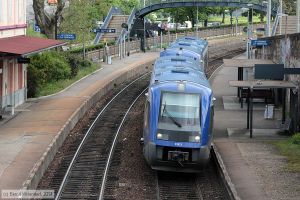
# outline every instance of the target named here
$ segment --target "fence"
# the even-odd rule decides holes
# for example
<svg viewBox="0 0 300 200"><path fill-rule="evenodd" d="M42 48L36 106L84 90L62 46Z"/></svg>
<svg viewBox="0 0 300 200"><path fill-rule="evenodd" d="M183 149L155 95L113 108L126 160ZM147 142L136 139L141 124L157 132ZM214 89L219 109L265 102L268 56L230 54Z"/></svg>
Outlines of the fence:
<svg viewBox="0 0 300 200"><path fill-rule="evenodd" d="M198 34L196 31L192 32L174 33L169 32L165 35L147 38L146 42L146 46L147 50L157 50L167 46L174 41L179 37L188 36L197 36L203 38L219 37L231 35L235 35L236 32L240 35L243 33L244 26L238 26L236 31L236 27L228 27L214 28L198 31ZM136 39L131 41L127 41L125 44L125 48L118 45L114 45L109 47L109 55L113 56L119 56L120 58L124 57L128 54L135 52L139 52L141 48L140 47L141 43L140 39ZM105 55L104 49L100 49L92 51L86 53L86 57L94 61L102 61ZM264 25L261 24L253 24L253 30Z"/></svg>

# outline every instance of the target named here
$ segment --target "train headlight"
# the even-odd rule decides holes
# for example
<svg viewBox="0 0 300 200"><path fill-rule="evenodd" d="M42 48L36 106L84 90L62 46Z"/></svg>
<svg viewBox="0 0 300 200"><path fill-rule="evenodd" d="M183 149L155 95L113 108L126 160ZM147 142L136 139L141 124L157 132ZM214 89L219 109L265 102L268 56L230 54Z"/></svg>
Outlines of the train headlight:
<svg viewBox="0 0 300 200"><path fill-rule="evenodd" d="M195 142L200 142L200 136L196 135L198 136L195 136Z"/></svg>
<svg viewBox="0 0 300 200"><path fill-rule="evenodd" d="M163 135L164 134L158 133L157 134L157 139L162 139Z"/></svg>

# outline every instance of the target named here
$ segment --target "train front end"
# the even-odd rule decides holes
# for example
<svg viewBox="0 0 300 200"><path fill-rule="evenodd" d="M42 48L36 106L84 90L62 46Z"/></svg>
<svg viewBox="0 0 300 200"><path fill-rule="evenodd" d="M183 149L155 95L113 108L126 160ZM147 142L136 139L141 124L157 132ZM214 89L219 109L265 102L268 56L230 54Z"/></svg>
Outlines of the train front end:
<svg viewBox="0 0 300 200"><path fill-rule="evenodd" d="M213 116L212 93L210 87L180 81L178 82L168 82L161 84L153 85L149 90L146 103L144 130L144 154L147 161L153 169L167 171L196 172L202 169L206 164L209 161L212 135Z"/></svg>

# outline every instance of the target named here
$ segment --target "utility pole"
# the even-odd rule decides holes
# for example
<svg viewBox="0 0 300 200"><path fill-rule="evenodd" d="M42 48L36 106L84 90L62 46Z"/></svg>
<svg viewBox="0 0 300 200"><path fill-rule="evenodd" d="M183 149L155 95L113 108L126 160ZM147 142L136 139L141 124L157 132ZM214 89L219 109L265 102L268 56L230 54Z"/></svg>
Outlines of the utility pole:
<svg viewBox="0 0 300 200"><path fill-rule="evenodd" d="M270 32L271 26L271 5L272 1L270 0L268 0L267 9L267 36L271 36L271 30Z"/></svg>
<svg viewBox="0 0 300 200"><path fill-rule="evenodd" d="M282 28L282 17L280 17L279 22L279 33L281 36ZM282 6L282 0L280 0L279 3L280 3L279 8L279 12L281 16L283 13L283 6L282 8L283 4Z"/></svg>
<svg viewBox="0 0 300 200"><path fill-rule="evenodd" d="M144 15L143 20L144 31L143 38L144 38L143 41L144 39L143 44L143 50L145 54L146 51L146 32L145 25L146 27L145 22L146 24L145 20L145 16ZM145 7L145 0L144 1L144 9Z"/></svg>
<svg viewBox="0 0 300 200"><path fill-rule="evenodd" d="M297 6L296 10L297 14L296 13L297 17L297 32L300 32L300 0L297 0L297 5L295 6Z"/></svg>
<svg viewBox="0 0 300 200"><path fill-rule="evenodd" d="M196 34L197 38L199 38L198 31L198 22L199 24L198 17L198 5L197 8L197 13L196 26Z"/></svg>

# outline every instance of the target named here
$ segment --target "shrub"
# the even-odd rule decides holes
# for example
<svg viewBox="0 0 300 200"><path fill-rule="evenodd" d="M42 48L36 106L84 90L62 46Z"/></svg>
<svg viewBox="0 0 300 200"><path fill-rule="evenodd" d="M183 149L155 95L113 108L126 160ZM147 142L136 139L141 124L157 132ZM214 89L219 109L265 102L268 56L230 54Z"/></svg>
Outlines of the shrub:
<svg viewBox="0 0 300 200"><path fill-rule="evenodd" d="M298 134L293 135L291 140L293 144L298 145L300 145L300 133L296 133Z"/></svg>
<svg viewBox="0 0 300 200"><path fill-rule="evenodd" d="M75 54L66 54L66 57L70 65L71 69L71 77L75 77L77 74L79 70L79 66L81 62L82 61L81 56L79 56Z"/></svg>
<svg viewBox="0 0 300 200"><path fill-rule="evenodd" d="M91 67L92 66L92 62L89 60L83 60L80 62L80 66L83 67Z"/></svg>
<svg viewBox="0 0 300 200"><path fill-rule="evenodd" d="M55 51L49 51L41 54L37 55L31 57L31 62L28 66L28 96L30 97L34 97L39 87L48 82L54 82L61 79L65 79L70 77L71 73L71 68L66 58L61 54Z"/></svg>

